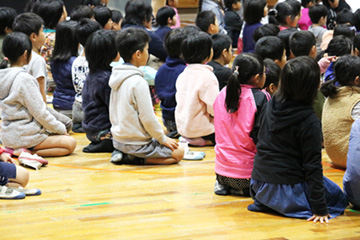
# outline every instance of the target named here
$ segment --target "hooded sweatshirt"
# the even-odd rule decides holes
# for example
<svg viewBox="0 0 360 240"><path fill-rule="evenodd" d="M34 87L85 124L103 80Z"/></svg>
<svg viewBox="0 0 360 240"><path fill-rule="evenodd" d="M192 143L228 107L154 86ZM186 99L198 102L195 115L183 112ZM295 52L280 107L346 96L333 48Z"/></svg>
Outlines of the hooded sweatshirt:
<svg viewBox="0 0 360 240"><path fill-rule="evenodd" d="M112 125L111 130L113 137L115 147L117 142L125 144L141 145L145 145L151 142L153 138L162 144L166 143L166 137L161 126L154 113L148 84L144 78L144 73L138 68L129 64L125 64L114 67L109 82L111 88L110 103L110 120Z"/></svg>
<svg viewBox="0 0 360 240"><path fill-rule="evenodd" d="M252 178L266 183L283 184L289 184L306 183L310 193L309 200L314 213L317 214L327 214L327 207L325 199L325 190L323 182L323 177L321 161L321 146L322 138L320 121L316 116L311 105L307 105L299 103L289 102L283 103L277 100L276 95L267 105L267 107L262 116L260 129L258 135L257 152L255 156L254 166L252 174Z"/></svg>
<svg viewBox="0 0 360 240"><path fill-rule="evenodd" d="M37 145L46 139L48 135L46 131L58 134L66 134L66 129L64 124L56 119L49 111L41 96L38 83L35 78L25 72L24 68L14 67L0 70L0 99L2 102L1 140L6 147L17 149L18 148L30 148Z"/></svg>

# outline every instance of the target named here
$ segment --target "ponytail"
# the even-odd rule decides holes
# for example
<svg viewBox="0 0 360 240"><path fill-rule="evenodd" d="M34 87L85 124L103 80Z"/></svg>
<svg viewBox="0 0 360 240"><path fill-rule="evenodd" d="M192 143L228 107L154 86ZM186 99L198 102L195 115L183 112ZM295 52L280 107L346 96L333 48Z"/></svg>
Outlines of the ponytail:
<svg viewBox="0 0 360 240"><path fill-rule="evenodd" d="M235 113L238 109L239 105L239 100L241 93L241 86L239 81L238 80L239 73L237 69L236 69L234 73L229 77L227 85L226 92L225 104L227 112L231 114L231 113Z"/></svg>
<svg viewBox="0 0 360 240"><path fill-rule="evenodd" d="M251 53L245 53L238 55L235 59L233 63L233 69L234 73L230 77L228 80L226 91L225 106L228 113L234 113L238 110L240 102L241 88L241 84L247 84L254 76L258 74L262 75L264 70L264 66L263 61L261 57L255 54Z"/></svg>
<svg viewBox="0 0 360 240"><path fill-rule="evenodd" d="M332 79L334 80L330 80L322 84L320 90L322 94L326 97L330 97L330 98L334 97L338 93L338 89L335 84L336 83L336 79Z"/></svg>
<svg viewBox="0 0 360 240"><path fill-rule="evenodd" d="M4 69L8 67L9 63L9 61L7 57L4 57L1 63L0 64L0 69Z"/></svg>

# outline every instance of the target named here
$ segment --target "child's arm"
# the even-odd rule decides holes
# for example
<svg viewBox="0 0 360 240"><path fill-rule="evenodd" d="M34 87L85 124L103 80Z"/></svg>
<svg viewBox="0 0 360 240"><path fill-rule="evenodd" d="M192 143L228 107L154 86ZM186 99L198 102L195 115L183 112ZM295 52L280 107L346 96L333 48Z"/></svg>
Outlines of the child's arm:
<svg viewBox="0 0 360 240"><path fill-rule="evenodd" d="M10 155L4 152L4 149L0 148L0 161L6 162L10 163L15 164L15 162L11 157Z"/></svg>
<svg viewBox="0 0 360 240"><path fill-rule="evenodd" d="M46 104L46 92L45 88L46 84L45 81L45 77L41 76L43 77L38 77L36 80L38 81L41 95L42 95L43 100Z"/></svg>
<svg viewBox="0 0 360 240"><path fill-rule="evenodd" d="M206 104L207 113L208 113L212 116L214 116L214 112L213 105L217 96L218 96L219 92L219 85L215 75L211 76L208 79L208 75L205 76L206 80L205 83L199 91L199 96L200 100Z"/></svg>

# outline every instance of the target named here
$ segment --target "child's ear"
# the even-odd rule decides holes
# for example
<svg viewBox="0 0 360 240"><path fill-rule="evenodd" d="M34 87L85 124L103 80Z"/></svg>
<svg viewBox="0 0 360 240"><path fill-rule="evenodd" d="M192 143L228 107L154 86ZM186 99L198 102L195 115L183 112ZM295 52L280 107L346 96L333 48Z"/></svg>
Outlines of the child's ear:
<svg viewBox="0 0 360 240"><path fill-rule="evenodd" d="M168 17L167 22L169 24L173 23L172 22L172 18Z"/></svg>
<svg viewBox="0 0 360 240"><path fill-rule="evenodd" d="M354 82L356 86L360 86L360 80L359 76L357 76L354 81Z"/></svg>
<svg viewBox="0 0 360 240"><path fill-rule="evenodd" d="M269 87L268 88L271 95L274 94L277 89L276 85L274 83L270 83Z"/></svg>
<svg viewBox="0 0 360 240"><path fill-rule="evenodd" d="M37 36L37 34L33 32L34 33L31 33L29 37L32 43L36 40Z"/></svg>
<svg viewBox="0 0 360 240"><path fill-rule="evenodd" d="M4 28L5 35L9 34L13 32L12 29L8 28L10 27L5 27L5 30Z"/></svg>
<svg viewBox="0 0 360 240"><path fill-rule="evenodd" d="M291 17L291 15L287 16L285 20L287 25L290 26L292 22Z"/></svg>
<svg viewBox="0 0 360 240"><path fill-rule="evenodd" d="M317 52L316 45L315 45L311 48L310 52L310 56L315 59L316 57Z"/></svg>
<svg viewBox="0 0 360 240"><path fill-rule="evenodd" d="M358 48L355 48L354 53L355 56L359 56L360 52L359 52Z"/></svg>
<svg viewBox="0 0 360 240"><path fill-rule="evenodd" d="M293 53L291 49L290 50L290 55L288 59L288 60L292 59L296 57Z"/></svg>

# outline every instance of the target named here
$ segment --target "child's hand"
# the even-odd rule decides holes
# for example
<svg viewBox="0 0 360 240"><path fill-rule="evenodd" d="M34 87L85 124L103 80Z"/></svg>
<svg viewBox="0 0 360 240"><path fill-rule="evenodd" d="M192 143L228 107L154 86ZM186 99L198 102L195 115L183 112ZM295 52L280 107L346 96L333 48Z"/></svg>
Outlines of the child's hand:
<svg viewBox="0 0 360 240"><path fill-rule="evenodd" d="M15 160L10 157L12 156L8 155L10 154L4 153L0 155L0 159L4 162L6 162L10 163L15 164Z"/></svg>
<svg viewBox="0 0 360 240"><path fill-rule="evenodd" d="M175 140L168 137L167 138L167 139L165 143L163 145L169 148L173 151L178 148L179 145L178 144Z"/></svg>
<svg viewBox="0 0 360 240"><path fill-rule="evenodd" d="M307 219L307 221L313 221L315 223L318 221L320 221L321 224L325 222L326 223L330 222L329 221L329 219L327 219L332 217L329 214L325 216L322 216L314 214L311 218Z"/></svg>

